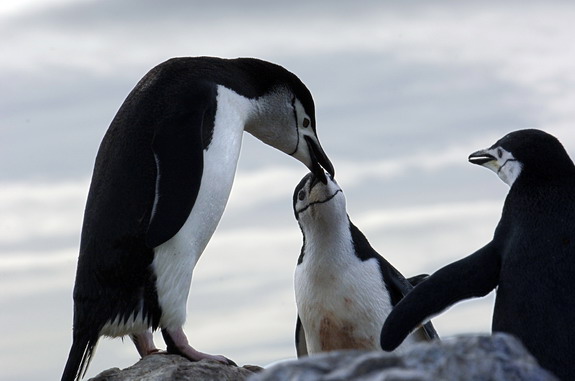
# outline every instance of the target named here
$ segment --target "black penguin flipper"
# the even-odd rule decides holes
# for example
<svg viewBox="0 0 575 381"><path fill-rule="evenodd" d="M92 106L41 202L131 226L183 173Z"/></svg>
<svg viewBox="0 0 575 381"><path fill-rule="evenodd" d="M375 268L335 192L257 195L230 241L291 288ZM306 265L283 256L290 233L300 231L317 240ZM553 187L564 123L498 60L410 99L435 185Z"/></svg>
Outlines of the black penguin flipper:
<svg viewBox="0 0 575 381"><path fill-rule="evenodd" d="M197 128L190 128L189 131L173 136L159 134L154 137L153 148L157 168L156 191L151 218L146 237L146 246L153 248L165 242L174 236L184 224L192 209L200 187L203 170L203 154L201 146L201 135L195 134Z"/></svg>
<svg viewBox="0 0 575 381"><path fill-rule="evenodd" d="M429 341L439 339L439 336L432 323L430 321L426 323L420 328L420 329L425 338Z"/></svg>
<svg viewBox="0 0 575 381"><path fill-rule="evenodd" d="M426 339L430 341L435 339L439 339L439 336L432 323L430 321L426 323L421 327L421 332ZM415 287L429 277L429 274L420 274L407 279L410 284Z"/></svg>
<svg viewBox="0 0 575 381"><path fill-rule="evenodd" d="M148 247L154 248L172 238L181 228L187 219L194 205L201 185L203 170L203 151L209 143L213 129L215 110L216 89L210 86L199 86L191 93L184 96L187 107L178 107L176 112L165 111L167 116L156 126L152 144L152 148L156 164L156 182L155 197L148 229L146 236L146 243Z"/></svg>
<svg viewBox="0 0 575 381"><path fill-rule="evenodd" d="M429 274L422 274L405 279L395 268L391 268L398 274L390 278L392 284L398 293L400 293L403 298L410 293L414 288L428 278L429 278ZM432 323L429 321L421 326L420 331L422 338L429 341L440 338L436 331Z"/></svg>
<svg viewBox="0 0 575 381"><path fill-rule="evenodd" d="M393 309L383 326L380 339L383 350L390 351L399 346L411 331L425 321L457 302L466 298L485 296L497 286L499 280L500 258L492 241L491 243L469 256L444 267L422 282L404 297Z"/></svg>
<svg viewBox="0 0 575 381"><path fill-rule="evenodd" d="M308 355L307 346L304 329L300 318L298 314L297 319L295 333L295 340L297 357L299 358Z"/></svg>
<svg viewBox="0 0 575 381"><path fill-rule="evenodd" d="M414 287L416 286L424 280L428 278L429 276L429 274L419 274L421 275L414 276L407 279L410 284Z"/></svg>
<svg viewBox="0 0 575 381"><path fill-rule="evenodd" d="M394 267L386 261L384 276L391 296L391 301L394 306L398 304L402 298L412 291L413 287L428 277L425 274L412 277L407 279Z"/></svg>

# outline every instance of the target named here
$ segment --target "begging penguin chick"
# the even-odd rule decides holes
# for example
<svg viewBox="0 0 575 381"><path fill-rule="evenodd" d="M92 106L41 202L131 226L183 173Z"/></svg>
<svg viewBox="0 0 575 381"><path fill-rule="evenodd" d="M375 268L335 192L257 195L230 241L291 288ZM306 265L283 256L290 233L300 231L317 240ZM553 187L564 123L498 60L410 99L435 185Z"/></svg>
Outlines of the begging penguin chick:
<svg viewBox="0 0 575 381"><path fill-rule="evenodd" d="M206 358L228 363L228 359L199 352L189 345L182 327L186 318L186 304L194 267L220 220L231 190L244 130L266 143L298 159L326 182L324 169L333 175L334 171L317 138L313 98L308 89L294 74L275 64L251 58L228 59L198 57L171 59L152 69L132 90L114 118L101 144L97 157L85 211L74 292L73 342L62 378L66 381L82 378L100 336L119 337L130 334L141 356L156 352L151 330L161 329L169 353L178 353L194 361Z"/></svg>
<svg viewBox="0 0 575 381"><path fill-rule="evenodd" d="M492 169L510 188L503 207L503 212L491 242L471 255L444 267L422 282L396 306L383 327L381 339L383 349L391 350L401 343L408 333L423 321L461 300L485 295L497 287L497 291L491 330L513 334L521 340L542 366L552 371L563 380L575 380L575 368L572 362L575 357L575 331L571 326L575 320L575 202L575 167L561 143L551 135L538 130L519 130L505 136L488 149L475 152L469 156L469 162Z"/></svg>
<svg viewBox="0 0 575 381"><path fill-rule="evenodd" d="M344 349L380 350L379 336L383 322L395 304L412 289L412 285L388 262L372 248L365 237L350 220L346 212L346 202L342 190L331 176L327 176L327 183L323 183L311 172L303 178L295 190L293 200L294 211L303 235L303 245L295 272L295 294L298 312L296 331L296 346L298 357L321 352ZM430 322L410 336L409 343L438 337Z"/></svg>

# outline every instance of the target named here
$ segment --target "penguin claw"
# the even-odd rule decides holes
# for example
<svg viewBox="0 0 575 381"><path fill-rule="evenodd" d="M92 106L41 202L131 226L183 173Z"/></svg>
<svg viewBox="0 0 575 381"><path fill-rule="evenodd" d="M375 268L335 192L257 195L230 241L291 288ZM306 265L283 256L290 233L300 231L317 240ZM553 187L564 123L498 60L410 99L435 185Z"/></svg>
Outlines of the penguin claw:
<svg viewBox="0 0 575 381"><path fill-rule="evenodd" d="M224 356L219 355L215 355L214 358L217 358L216 361L223 363L223 364L237 367L237 364L232 360Z"/></svg>
<svg viewBox="0 0 575 381"><path fill-rule="evenodd" d="M161 350L157 349L157 350L149 352L146 356L155 355L160 355L177 354L189 360L194 362L204 360L208 360L215 361L221 363L225 365L236 366L237 368L237 364L233 361L224 356L220 355L211 355L195 351L196 354L200 354L201 358L195 355L193 359L183 353L175 353L169 352L165 350Z"/></svg>
<svg viewBox="0 0 575 381"><path fill-rule="evenodd" d="M228 365L237 366L237 364L231 360L221 355L212 355L198 351L189 344L184 332L180 327L179 329L173 330L163 329L162 332L165 341L167 345L167 352L173 354L178 354L192 361L199 361L205 359L214 361Z"/></svg>
<svg viewBox="0 0 575 381"><path fill-rule="evenodd" d="M162 354L167 354L168 352L163 350L157 349L156 349L148 352L145 356L155 355Z"/></svg>
<svg viewBox="0 0 575 381"><path fill-rule="evenodd" d="M179 354L191 361L195 361L208 360L215 361L221 363L225 365L236 366L237 368L237 364L233 361L224 356L220 355L212 355L200 352L196 350L190 346L189 350L185 350L180 353Z"/></svg>

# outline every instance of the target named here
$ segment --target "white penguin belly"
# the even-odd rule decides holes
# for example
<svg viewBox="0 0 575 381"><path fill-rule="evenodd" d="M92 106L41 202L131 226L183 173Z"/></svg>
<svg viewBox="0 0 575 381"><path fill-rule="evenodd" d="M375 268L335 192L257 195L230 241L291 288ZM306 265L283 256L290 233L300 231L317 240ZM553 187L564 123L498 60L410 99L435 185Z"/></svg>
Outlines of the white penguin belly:
<svg viewBox="0 0 575 381"><path fill-rule="evenodd" d="M327 265L313 262L312 258L307 258L296 268L295 281L296 300L298 308L298 313L304 327L308 352L313 353L341 349L379 349L379 334L385 318L391 310L390 298L386 290L381 288L382 282L379 266L376 260L361 261L357 258L351 258L351 262Z"/></svg>
<svg viewBox="0 0 575 381"><path fill-rule="evenodd" d="M158 298L162 313L160 324L161 328L178 328L184 324L186 317L186 306L194 267L214 232L225 208L232 186L240 151L244 125L250 105L250 101L230 90L220 86L218 86L217 106L211 143L204 152L204 166L200 188L193 208L185 223L174 237L154 249L154 259L152 265L157 278L156 283Z"/></svg>
<svg viewBox="0 0 575 381"><path fill-rule="evenodd" d="M298 313L304 328L307 348L310 354L343 349L381 350L380 335L383 324L392 309L390 296L383 282L378 262L374 259L362 261L354 257L351 263L344 263L332 268L316 263L308 263L305 267L305 260L297 267L295 275L295 288ZM401 352L418 340L411 334L395 352Z"/></svg>

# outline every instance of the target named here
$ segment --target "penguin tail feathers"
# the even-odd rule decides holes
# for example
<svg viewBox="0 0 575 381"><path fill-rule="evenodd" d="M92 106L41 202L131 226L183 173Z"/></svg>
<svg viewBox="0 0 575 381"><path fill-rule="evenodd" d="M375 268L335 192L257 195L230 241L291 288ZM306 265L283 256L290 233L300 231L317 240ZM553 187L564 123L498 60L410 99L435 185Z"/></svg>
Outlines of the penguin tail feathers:
<svg viewBox="0 0 575 381"><path fill-rule="evenodd" d="M74 337L72 345L62 376L61 381L79 381L85 374L93 355L98 340L92 340L87 337Z"/></svg>

